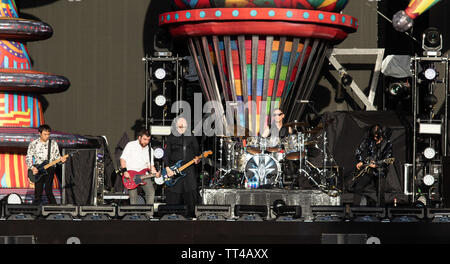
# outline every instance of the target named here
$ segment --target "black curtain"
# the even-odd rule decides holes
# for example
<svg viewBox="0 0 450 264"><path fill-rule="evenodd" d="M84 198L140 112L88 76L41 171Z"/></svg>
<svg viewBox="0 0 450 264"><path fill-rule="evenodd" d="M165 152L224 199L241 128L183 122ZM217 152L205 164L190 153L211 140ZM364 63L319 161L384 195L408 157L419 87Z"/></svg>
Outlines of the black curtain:
<svg viewBox="0 0 450 264"><path fill-rule="evenodd" d="M390 140L393 146L393 155L395 159L394 165L390 165L389 173L386 178L385 187L385 199L386 203L392 202L395 197L398 202L408 202L408 198L403 192L404 181L403 176L403 163L410 163L410 150L412 147L412 128L409 117L401 116L395 112L365 111L355 111L351 112L339 112L327 113L323 115L322 120L330 122L326 128L329 143L328 148L332 154L336 162L343 170L343 183L347 180L356 165L355 152L361 142L367 135L369 127L375 124L379 124L391 131Z"/></svg>

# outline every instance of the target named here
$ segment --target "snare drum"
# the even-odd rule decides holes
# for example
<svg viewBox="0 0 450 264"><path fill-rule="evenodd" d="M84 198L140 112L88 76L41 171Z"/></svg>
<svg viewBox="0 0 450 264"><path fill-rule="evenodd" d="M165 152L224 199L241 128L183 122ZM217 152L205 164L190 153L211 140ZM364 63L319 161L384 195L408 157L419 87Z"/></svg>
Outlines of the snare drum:
<svg viewBox="0 0 450 264"><path fill-rule="evenodd" d="M279 137L269 137L267 138L262 138L261 145L264 145L267 151L272 153L279 152L283 149L282 148L281 141Z"/></svg>

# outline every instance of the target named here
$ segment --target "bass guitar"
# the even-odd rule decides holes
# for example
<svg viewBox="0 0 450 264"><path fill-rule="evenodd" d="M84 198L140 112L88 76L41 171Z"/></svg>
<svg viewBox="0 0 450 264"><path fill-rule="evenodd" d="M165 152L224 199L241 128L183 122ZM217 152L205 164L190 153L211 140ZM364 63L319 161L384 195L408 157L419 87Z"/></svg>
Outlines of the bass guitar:
<svg viewBox="0 0 450 264"><path fill-rule="evenodd" d="M78 152L79 151L74 151L74 152L67 154L54 161L50 163L47 160L37 165L33 165L38 171L39 172L35 175L34 175L32 170L30 169L28 169L28 177L31 182L35 183L39 181L42 177L48 174L47 169L55 165L60 162L63 158L67 158L66 159L71 156Z"/></svg>
<svg viewBox="0 0 450 264"><path fill-rule="evenodd" d="M145 185L147 184L143 180L156 177L156 174L152 173L150 173L150 169L147 168L140 171L138 171L128 170L129 176L131 177L127 178L123 175L122 176L122 180L123 184L126 189L131 190L136 188L141 185ZM120 170L121 173L125 172L124 170Z"/></svg>
<svg viewBox="0 0 450 264"><path fill-rule="evenodd" d="M374 164L379 165L384 163L387 164L392 164L395 160L395 158L387 158L389 159L384 159L374 163L369 162L362 165L359 170L355 170L353 173L352 182L356 181L359 177L367 173L372 169L370 166L370 165Z"/></svg>
<svg viewBox="0 0 450 264"><path fill-rule="evenodd" d="M155 178L155 182L159 185L161 185L165 183L166 186L171 187L175 185L179 180L186 176L186 173L184 172L183 171L194 163L196 159L198 159L205 158L213 153L212 151L205 151L204 153L199 156L196 157L190 161L183 165L182 164L183 160L179 160L176 164L170 167L170 169L174 172L173 176L169 177L165 168L162 171L162 176L158 178Z"/></svg>

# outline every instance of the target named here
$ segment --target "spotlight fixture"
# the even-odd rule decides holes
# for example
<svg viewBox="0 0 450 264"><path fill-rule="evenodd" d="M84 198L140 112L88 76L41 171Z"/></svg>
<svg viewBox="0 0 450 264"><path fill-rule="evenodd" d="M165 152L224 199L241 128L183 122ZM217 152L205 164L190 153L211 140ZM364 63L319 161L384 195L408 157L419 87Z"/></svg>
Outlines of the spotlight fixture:
<svg viewBox="0 0 450 264"><path fill-rule="evenodd" d="M164 150L162 148L158 147L159 148L155 148L154 151L154 156L156 159L160 159L163 158L164 154Z"/></svg>
<svg viewBox="0 0 450 264"><path fill-rule="evenodd" d="M408 78L394 78L390 77L386 82L388 84L385 91L391 98L400 99L405 99L410 98L411 94L411 86L409 81Z"/></svg>
<svg viewBox="0 0 450 264"><path fill-rule="evenodd" d="M163 68L157 68L154 73L156 79L161 80L163 80L167 75L167 71Z"/></svg>
<svg viewBox="0 0 450 264"><path fill-rule="evenodd" d="M438 75L437 71L433 68L429 67L431 68L427 68L424 72L424 75L426 79L430 81L434 80L437 76Z"/></svg>
<svg viewBox="0 0 450 264"><path fill-rule="evenodd" d="M435 149L431 147L427 147L424 151L423 153L425 158L429 159L429 160L433 159L436 155L436 153Z"/></svg>
<svg viewBox="0 0 450 264"><path fill-rule="evenodd" d="M423 183L427 186L431 186L435 183L435 179L433 175L429 174L426 174L423 178Z"/></svg>
<svg viewBox="0 0 450 264"><path fill-rule="evenodd" d="M9 204L21 204L23 203L22 199L20 195L15 193L12 193L8 195L6 199L8 205Z"/></svg>
<svg viewBox="0 0 450 264"><path fill-rule="evenodd" d="M158 95L157 97L156 95L155 101L156 105L161 107L165 105L167 102L167 98L163 95Z"/></svg>
<svg viewBox="0 0 450 264"><path fill-rule="evenodd" d="M426 29L423 34L422 37L422 48L424 51L424 55L427 56L440 56L443 44L442 38L442 34L440 33L439 29L433 27L429 27L431 28Z"/></svg>

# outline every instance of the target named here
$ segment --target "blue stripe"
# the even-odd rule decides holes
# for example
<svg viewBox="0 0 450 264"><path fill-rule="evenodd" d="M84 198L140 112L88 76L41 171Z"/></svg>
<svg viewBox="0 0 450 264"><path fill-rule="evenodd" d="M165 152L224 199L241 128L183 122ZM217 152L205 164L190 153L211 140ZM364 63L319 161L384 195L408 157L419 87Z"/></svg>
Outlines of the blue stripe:
<svg viewBox="0 0 450 264"><path fill-rule="evenodd" d="M14 101L14 111L16 111L17 113L18 109L18 98L17 94L15 94L13 95Z"/></svg>
<svg viewBox="0 0 450 264"><path fill-rule="evenodd" d="M30 110L30 123L32 127L36 127L34 123L33 106L33 97L29 96L28 97L28 107Z"/></svg>
<svg viewBox="0 0 450 264"><path fill-rule="evenodd" d="M4 93L5 105L5 113L8 114L9 112L9 95L8 93Z"/></svg>
<svg viewBox="0 0 450 264"><path fill-rule="evenodd" d="M21 96L21 102L22 106L21 111L24 112L26 111L25 106L25 96Z"/></svg>

